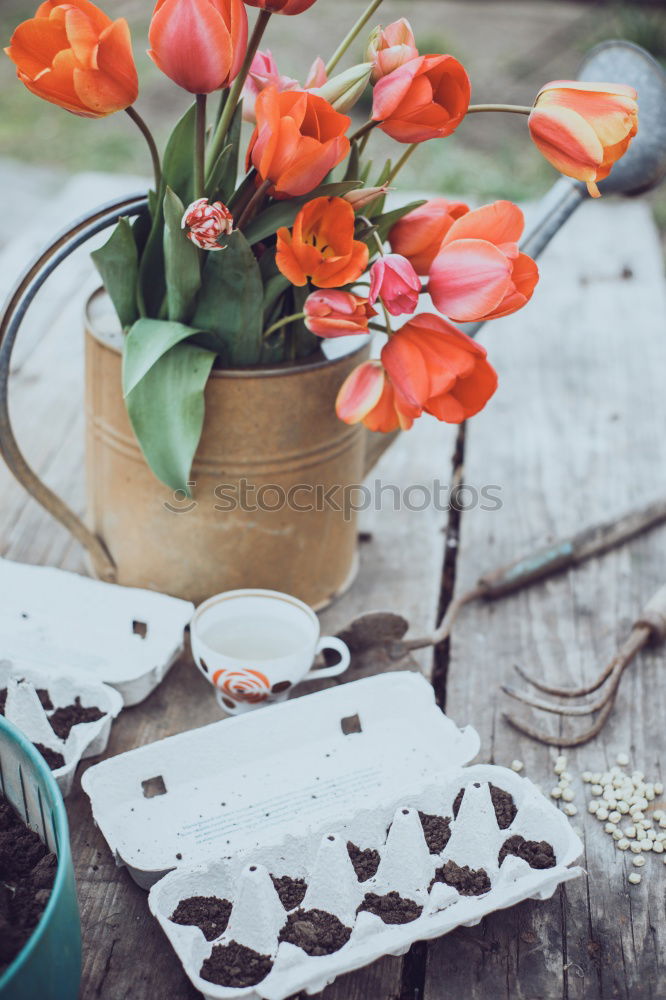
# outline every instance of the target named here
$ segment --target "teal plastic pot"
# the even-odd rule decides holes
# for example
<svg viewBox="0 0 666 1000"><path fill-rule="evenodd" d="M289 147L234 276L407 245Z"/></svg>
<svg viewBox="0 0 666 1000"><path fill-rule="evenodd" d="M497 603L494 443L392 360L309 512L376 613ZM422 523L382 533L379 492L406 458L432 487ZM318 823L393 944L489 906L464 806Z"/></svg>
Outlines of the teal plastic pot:
<svg viewBox="0 0 666 1000"><path fill-rule="evenodd" d="M0 1000L74 1000L78 997L81 972L81 931L66 813L62 796L45 761L29 740L12 724L0 715L0 791L32 829L36 831L58 858L56 876L49 901L33 934L11 964L0 977Z"/></svg>

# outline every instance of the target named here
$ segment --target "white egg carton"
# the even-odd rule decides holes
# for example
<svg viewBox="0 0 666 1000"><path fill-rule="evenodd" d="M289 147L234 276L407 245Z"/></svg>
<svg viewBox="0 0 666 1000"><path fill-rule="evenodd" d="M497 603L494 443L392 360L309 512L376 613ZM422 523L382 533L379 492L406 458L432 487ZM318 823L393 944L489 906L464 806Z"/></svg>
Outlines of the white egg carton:
<svg viewBox="0 0 666 1000"><path fill-rule="evenodd" d="M402 954L417 940L437 937L461 925L475 924L486 914L529 898L549 898L559 884L581 874L581 868L571 866L583 848L564 815L528 780L505 768L486 765L464 766L478 753L479 737L471 727L460 730L436 706L431 686L420 675L396 672L351 683L185 733L110 759L88 769L81 782L92 803L94 816L117 859L144 888L152 885L148 901L194 985L209 999L281 1000L301 990L315 994L341 974L357 969L386 954ZM331 912L352 932L346 944L333 954L314 957L278 936L288 917L270 877L287 875L307 882L302 908ZM201 966L215 946L233 941L271 958L272 969L261 982L244 990L216 985L200 977ZM210 942L198 927L176 924L169 918L180 901L198 895L220 897L234 904L226 931ZM412 923L386 925L378 915L357 909L369 891L381 895L395 891L423 908ZM500 847L511 836L519 834L527 840L547 841L555 852L556 866L538 871L514 855L497 864ZM466 897L433 876L448 861L486 871L492 887L484 895ZM450 818L451 836L442 852L430 854L418 812ZM379 868L370 880L359 882L347 850L347 842L379 852ZM508 829L499 828L488 785L508 791L518 811ZM452 805L461 788L465 789L455 820Z"/></svg>
<svg viewBox="0 0 666 1000"><path fill-rule="evenodd" d="M43 669L84 671L88 675L113 686L121 695L126 706L134 705L145 699L161 681L182 650L185 629L195 609L191 603L153 592L109 584L54 568L28 565L0 559L0 658L17 659Z"/></svg>
<svg viewBox="0 0 666 1000"><path fill-rule="evenodd" d="M4 713L6 718L15 725L34 743L38 743L64 756L64 765L51 771L64 797L71 791L76 769L81 759L103 753L107 748L112 723L123 707L122 697L112 687L73 673L56 674L5 660L0 662L0 689L7 689ZM97 707L103 714L100 719L76 724L72 727L66 741L59 738L50 725L49 718L56 709L73 704L78 696L83 707ZM47 689L53 709L44 710L37 693L37 689Z"/></svg>

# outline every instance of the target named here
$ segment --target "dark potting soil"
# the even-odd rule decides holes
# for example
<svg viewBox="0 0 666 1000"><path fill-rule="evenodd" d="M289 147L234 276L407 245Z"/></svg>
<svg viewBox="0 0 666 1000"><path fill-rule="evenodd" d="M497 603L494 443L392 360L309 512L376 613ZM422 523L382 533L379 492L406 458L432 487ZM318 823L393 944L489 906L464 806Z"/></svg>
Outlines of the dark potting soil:
<svg viewBox="0 0 666 1000"><path fill-rule="evenodd" d="M27 827L6 800L0 798L0 975L18 954L33 932L49 899L57 867L57 859L42 842L38 835Z"/></svg>
<svg viewBox="0 0 666 1000"><path fill-rule="evenodd" d="M378 851L373 849L361 849L350 841L347 844L347 849L359 882L363 882L373 877L376 873L378 869L380 861L380 855Z"/></svg>
<svg viewBox="0 0 666 1000"><path fill-rule="evenodd" d="M214 946L209 957L204 960L200 972L202 978L217 985L240 989L253 986L261 982L270 972L273 964L271 958L235 942L231 942L227 945L218 945Z"/></svg>
<svg viewBox="0 0 666 1000"><path fill-rule="evenodd" d="M439 854L447 844L451 835L450 818L429 814L419 811L419 816L423 829L425 840L431 854Z"/></svg>
<svg viewBox="0 0 666 1000"><path fill-rule="evenodd" d="M47 711L52 710L53 706L48 689L39 688L35 690L42 706ZM0 691L0 714L4 715L8 689L3 687Z"/></svg>
<svg viewBox="0 0 666 1000"><path fill-rule="evenodd" d="M505 829L510 826L517 813L517 808L510 793L495 786L491 783L489 787L491 798L495 813L498 825L501 829ZM460 789L453 803L453 812L454 818L456 818L463 798L464 789Z"/></svg>
<svg viewBox="0 0 666 1000"><path fill-rule="evenodd" d="M76 696L74 704L56 709L49 718L52 729L60 739L67 740L73 726L80 723L97 721L105 715L97 706L85 707L81 705L80 697Z"/></svg>
<svg viewBox="0 0 666 1000"><path fill-rule="evenodd" d="M65 763L65 759L62 754L47 747L40 743L35 742L33 744L45 760L49 767L52 771L63 767Z"/></svg>
<svg viewBox="0 0 666 1000"><path fill-rule="evenodd" d="M232 908L232 903L226 899L215 897L194 896L180 901L169 919L173 922L182 925L199 927L208 941L213 940L222 935L227 927Z"/></svg>
<svg viewBox="0 0 666 1000"><path fill-rule="evenodd" d="M289 942L301 948L310 956L319 956L332 954L344 946L350 938L351 928L347 927L333 914L317 909L304 910L300 909L289 914L287 921L280 933L279 940Z"/></svg>
<svg viewBox="0 0 666 1000"><path fill-rule="evenodd" d="M289 876L283 876L279 877L271 875L272 880L283 907L288 911L292 910L300 906L305 896L307 889L307 884L303 879L293 878Z"/></svg>
<svg viewBox="0 0 666 1000"><path fill-rule="evenodd" d="M411 900L403 897L396 890L383 895L368 892L356 912L367 911L379 916L387 924L405 924L417 919L421 915L423 907Z"/></svg>
<svg viewBox="0 0 666 1000"><path fill-rule="evenodd" d="M500 866L508 854L524 859L532 869L546 869L556 866L555 854L552 846L546 841L533 841L525 840L521 835L514 835L506 840L500 849L497 862Z"/></svg>
<svg viewBox="0 0 666 1000"><path fill-rule="evenodd" d="M487 873L484 869L473 870L466 866L459 866L450 859L441 867L436 870L435 875L431 883L430 888L438 881L452 886L461 895L466 896L481 895L491 890L491 883Z"/></svg>

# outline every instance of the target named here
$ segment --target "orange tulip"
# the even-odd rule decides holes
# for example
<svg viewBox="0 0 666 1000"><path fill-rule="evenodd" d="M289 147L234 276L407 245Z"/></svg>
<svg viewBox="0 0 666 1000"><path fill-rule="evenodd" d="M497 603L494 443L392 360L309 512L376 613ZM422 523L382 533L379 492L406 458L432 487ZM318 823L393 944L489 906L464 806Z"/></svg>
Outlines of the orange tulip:
<svg viewBox="0 0 666 1000"><path fill-rule="evenodd" d="M280 228L277 234L276 264L281 272L293 285L303 287L309 278L315 286L326 288L339 288L357 280L367 266L369 254L367 244L354 239L354 227L355 219L353 207L341 198L320 197L309 202L299 211L292 229Z"/></svg>
<svg viewBox="0 0 666 1000"><path fill-rule="evenodd" d="M303 12L312 6L316 0L244 0L248 5L262 9L272 13L276 13L286 15L295 15Z"/></svg>
<svg viewBox="0 0 666 1000"><path fill-rule="evenodd" d="M77 115L90 118L99 118L127 108L135 102L138 94L138 80L127 22L123 19L114 21L88 0L68 0L64 3L47 0L37 8L35 16L19 25L15 31L6 52L17 68L17 76L32 93Z"/></svg>
<svg viewBox="0 0 666 1000"><path fill-rule="evenodd" d="M451 225L431 266L428 290L437 309L445 315L460 322L492 319L507 315L520 309L531 297L539 278L537 264L527 255L519 252L518 243L524 228L523 212L510 201L499 201L464 214Z"/></svg>
<svg viewBox="0 0 666 1000"><path fill-rule="evenodd" d="M368 334L368 321L377 314L367 299L341 289L311 292L304 304L305 325L311 332L323 338L334 338L351 335Z"/></svg>
<svg viewBox="0 0 666 1000"><path fill-rule="evenodd" d="M238 74L246 53L248 28L247 13L242 0L157 0L149 31L150 49L148 54L163 73L188 92L199 94L207 94L228 86Z"/></svg>
<svg viewBox="0 0 666 1000"><path fill-rule="evenodd" d="M638 128L637 92L629 85L572 81L555 81L541 88L528 121L531 136L538 149L555 168L567 176L586 182L590 196L599 197L597 182L607 177L614 163L623 156Z"/></svg>
<svg viewBox="0 0 666 1000"><path fill-rule="evenodd" d="M336 112L326 100L310 93L289 91L279 93L275 87L268 87L257 96L255 108L257 125L248 147L246 168L255 165L260 181L270 180L273 186L272 195L282 198L307 194L319 185L328 172L348 155L350 144L345 134L351 120L348 116Z"/></svg>
<svg viewBox="0 0 666 1000"><path fill-rule="evenodd" d="M404 216L391 229L388 238L392 251L405 257L412 265L417 274L424 276L428 274L433 261L439 250L446 234L456 220L469 211L469 207L464 203L448 201L442 198L431 200Z"/></svg>
<svg viewBox="0 0 666 1000"><path fill-rule="evenodd" d="M343 384L336 401L336 413L346 423L362 422L371 430L390 431L400 427L406 430L424 410L444 422L459 423L480 411L494 393L497 386L497 374L487 360L485 349L452 324L435 314L419 314L392 335L382 350L380 361L367 362L355 369Z"/></svg>
<svg viewBox="0 0 666 1000"><path fill-rule="evenodd" d="M426 55L411 60L378 81L374 90L372 118L384 132L400 143L413 143L450 135L461 122L468 109L471 93L470 82L464 67L451 55Z"/></svg>

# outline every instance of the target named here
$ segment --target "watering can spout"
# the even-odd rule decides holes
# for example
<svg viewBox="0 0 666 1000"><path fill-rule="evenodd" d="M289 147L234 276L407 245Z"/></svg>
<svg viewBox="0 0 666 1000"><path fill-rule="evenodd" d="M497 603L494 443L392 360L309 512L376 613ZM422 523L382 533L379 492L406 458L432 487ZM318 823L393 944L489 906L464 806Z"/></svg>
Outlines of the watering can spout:
<svg viewBox="0 0 666 1000"><path fill-rule="evenodd" d="M365 436L365 462L363 474L364 478L371 472L383 454L397 438L400 433L399 430L387 433L371 431L364 427L363 429Z"/></svg>

